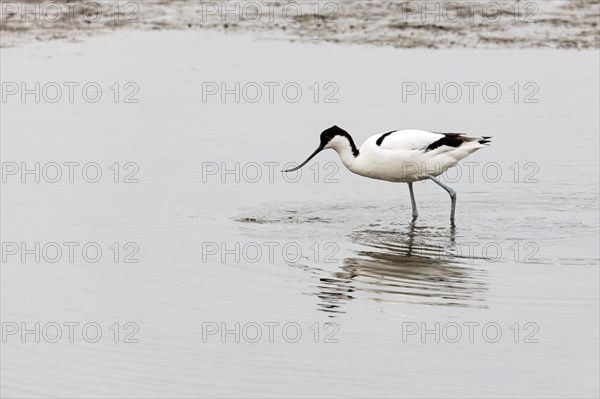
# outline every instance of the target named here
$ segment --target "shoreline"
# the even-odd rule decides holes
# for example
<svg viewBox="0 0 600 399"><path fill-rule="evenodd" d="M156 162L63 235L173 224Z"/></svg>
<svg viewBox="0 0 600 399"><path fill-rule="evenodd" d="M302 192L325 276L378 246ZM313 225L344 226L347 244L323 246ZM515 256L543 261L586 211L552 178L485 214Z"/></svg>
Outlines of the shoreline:
<svg viewBox="0 0 600 399"><path fill-rule="evenodd" d="M58 40L78 41L95 34L108 33L125 28L144 31L181 30L204 30L268 35L274 39L294 42L360 44L399 48L488 48L492 49L507 48L600 49L600 34L598 22L600 18L600 0L587 0L516 3L512 1L480 2L454 2L447 0L435 2L433 9L423 8L416 2L380 1L376 2L352 1L347 3L325 2L224 2L169 2L162 0L154 3L118 2L51 2L29 1L17 3L2 3L0 48L14 47L26 42Z"/></svg>

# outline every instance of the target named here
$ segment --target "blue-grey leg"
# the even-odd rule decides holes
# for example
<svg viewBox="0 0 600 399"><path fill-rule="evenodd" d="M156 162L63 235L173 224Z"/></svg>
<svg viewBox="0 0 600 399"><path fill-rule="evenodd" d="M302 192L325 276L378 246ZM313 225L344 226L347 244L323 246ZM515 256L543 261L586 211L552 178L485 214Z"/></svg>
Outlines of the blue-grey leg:
<svg viewBox="0 0 600 399"><path fill-rule="evenodd" d="M417 218L418 216L417 208L413 190L412 182L407 182L408 185L411 198L412 210L412 214L413 220Z"/></svg>
<svg viewBox="0 0 600 399"><path fill-rule="evenodd" d="M451 188L447 186L434 177L430 175L426 175L426 177L433 181L441 187L447 191L450 196L451 200L451 214L450 218L453 223L454 221L455 212L456 200L456 191Z"/></svg>

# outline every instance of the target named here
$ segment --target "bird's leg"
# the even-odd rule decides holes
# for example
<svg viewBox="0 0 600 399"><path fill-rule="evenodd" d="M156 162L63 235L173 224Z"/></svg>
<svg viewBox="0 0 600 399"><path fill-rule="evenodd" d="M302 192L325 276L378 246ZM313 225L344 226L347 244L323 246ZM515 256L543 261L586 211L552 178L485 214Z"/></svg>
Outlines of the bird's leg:
<svg viewBox="0 0 600 399"><path fill-rule="evenodd" d="M451 214L450 218L452 223L454 223L455 210L456 202L456 191L451 188L447 186L434 177L430 175L426 175L426 177L433 181L441 187L447 191L450 196L451 200Z"/></svg>
<svg viewBox="0 0 600 399"><path fill-rule="evenodd" d="M416 203L413 190L412 182L408 182L408 185L411 198L412 209L412 213L413 221L417 219L418 215L417 206L416 208Z"/></svg>

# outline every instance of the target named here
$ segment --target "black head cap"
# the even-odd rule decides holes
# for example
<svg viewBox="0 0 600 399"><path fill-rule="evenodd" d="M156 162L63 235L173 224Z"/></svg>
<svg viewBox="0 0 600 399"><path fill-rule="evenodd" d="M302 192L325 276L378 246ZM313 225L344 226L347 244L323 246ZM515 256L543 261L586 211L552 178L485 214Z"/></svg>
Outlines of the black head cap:
<svg viewBox="0 0 600 399"><path fill-rule="evenodd" d="M349 136L348 132L347 132L336 125L333 126L323 131L320 136L321 145L325 145L332 139L336 136L338 135L342 136L349 137Z"/></svg>
<svg viewBox="0 0 600 399"><path fill-rule="evenodd" d="M301 168L305 165L314 157L320 152L325 149L325 147L333 138L337 136L341 136L346 137L350 145L352 152L355 157L359 155L359 151L356 147L349 133L335 125L323 131L320 136L320 145L306 160L296 167L282 171L285 172L290 172L295 171Z"/></svg>
<svg viewBox="0 0 600 399"><path fill-rule="evenodd" d="M320 148L323 149L334 137L339 136L345 137L348 141L352 150L352 152L355 157L358 156L359 152L352 138L348 132L341 128L335 125L323 131L320 136Z"/></svg>

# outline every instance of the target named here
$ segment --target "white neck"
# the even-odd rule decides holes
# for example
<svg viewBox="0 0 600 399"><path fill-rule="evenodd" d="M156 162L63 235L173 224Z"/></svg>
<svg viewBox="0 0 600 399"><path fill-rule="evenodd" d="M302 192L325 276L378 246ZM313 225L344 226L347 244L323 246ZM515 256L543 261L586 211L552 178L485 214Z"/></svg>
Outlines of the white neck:
<svg viewBox="0 0 600 399"><path fill-rule="evenodd" d="M326 150L328 148L334 149L338 154L342 162L349 170L354 171L357 161L358 156L359 155L355 156L351 145L349 139L343 136L336 136L325 146Z"/></svg>

